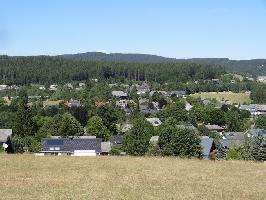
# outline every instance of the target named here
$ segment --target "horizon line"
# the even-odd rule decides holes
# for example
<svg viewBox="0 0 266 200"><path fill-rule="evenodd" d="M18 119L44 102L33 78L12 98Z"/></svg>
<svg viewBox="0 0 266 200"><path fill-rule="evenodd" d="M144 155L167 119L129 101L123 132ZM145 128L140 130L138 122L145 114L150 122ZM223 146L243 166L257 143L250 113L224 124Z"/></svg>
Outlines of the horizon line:
<svg viewBox="0 0 266 200"><path fill-rule="evenodd" d="M254 58L244 58L246 59L239 58L221 57L184 57L171 57L157 54L147 53L141 53L123 52L114 52L96 51L85 51L87 52L70 53L52 54L36 54L20 55L1 53L0 52L0 56L19 57L29 57L48 56L53 57L67 55L73 55L91 53L100 53L108 55L115 54L121 54L128 55L132 54L141 55L145 55L161 57L168 59L186 60L195 59L226 59L238 61L249 60L266 60L266 58L258 58L260 57Z"/></svg>

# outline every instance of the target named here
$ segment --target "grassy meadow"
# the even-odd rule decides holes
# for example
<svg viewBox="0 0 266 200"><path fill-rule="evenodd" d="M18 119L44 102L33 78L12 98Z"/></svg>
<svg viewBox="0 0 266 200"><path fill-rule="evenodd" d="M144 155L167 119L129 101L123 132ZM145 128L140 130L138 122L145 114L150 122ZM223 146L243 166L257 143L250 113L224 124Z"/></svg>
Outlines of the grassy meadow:
<svg viewBox="0 0 266 200"><path fill-rule="evenodd" d="M201 99L215 99L219 101L226 100L228 100L232 102L233 103L241 104L246 103L251 103L250 94L250 92L235 93L231 92L204 92L200 93L193 94L190 96L197 97L201 97Z"/></svg>
<svg viewBox="0 0 266 200"><path fill-rule="evenodd" d="M1 179L0 186L0 199L10 200L9 199L45 200L60 199L64 200L69 199L107 199L111 200L128 199L144 200L165 199L204 199L209 200L217 199L262 200L266 199L266 165L262 163L245 162L237 161L217 161L183 160L175 158L139 157L57 157L53 156L43 157L38 157L31 155L10 155L0 154L1 167L0 168Z"/></svg>

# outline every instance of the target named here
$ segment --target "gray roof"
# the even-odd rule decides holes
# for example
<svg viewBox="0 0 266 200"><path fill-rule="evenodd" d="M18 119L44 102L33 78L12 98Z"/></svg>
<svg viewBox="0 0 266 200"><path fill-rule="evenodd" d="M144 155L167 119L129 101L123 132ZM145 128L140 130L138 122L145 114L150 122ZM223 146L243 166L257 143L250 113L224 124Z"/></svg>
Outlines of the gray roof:
<svg viewBox="0 0 266 200"><path fill-rule="evenodd" d="M127 97L128 96L127 93L126 93L122 91L112 91L112 95L118 97Z"/></svg>
<svg viewBox="0 0 266 200"><path fill-rule="evenodd" d="M225 132L224 135L226 139L231 140L245 140L245 134L242 132Z"/></svg>
<svg viewBox="0 0 266 200"><path fill-rule="evenodd" d="M172 91L168 94L171 96L175 95L178 96L182 96L187 94L187 92L185 91Z"/></svg>
<svg viewBox="0 0 266 200"><path fill-rule="evenodd" d="M213 145L213 139L206 136L202 136L201 138L201 142L202 152L203 158L206 158L204 159L208 158L211 151L211 149Z"/></svg>
<svg viewBox="0 0 266 200"><path fill-rule="evenodd" d="M264 137L266 137L266 129L250 129L248 132L249 136L252 137L256 137L260 135Z"/></svg>
<svg viewBox="0 0 266 200"><path fill-rule="evenodd" d="M210 100L206 99L205 99L202 101L205 106L209 105L211 102Z"/></svg>
<svg viewBox="0 0 266 200"><path fill-rule="evenodd" d="M96 136L91 136L85 135L87 136L78 136L68 137L73 139L75 138L78 139L96 139ZM54 139L58 139L62 138L63 139L61 136L52 136L49 138Z"/></svg>
<svg viewBox="0 0 266 200"><path fill-rule="evenodd" d="M184 124L182 125L178 125L175 127L182 129L189 129L194 130L197 128L191 124Z"/></svg>
<svg viewBox="0 0 266 200"><path fill-rule="evenodd" d="M118 144L122 144L123 140L123 135L117 134L119 135L112 135L110 138L110 143L113 145Z"/></svg>
<svg viewBox="0 0 266 200"><path fill-rule="evenodd" d="M141 114L142 113L149 114L155 113L159 113L160 111L156 109L151 109L148 108L144 109L140 109ZM141 106L140 105L140 107L141 107Z"/></svg>
<svg viewBox="0 0 266 200"><path fill-rule="evenodd" d="M218 125L213 125L207 124L209 125L205 125L206 128L210 130L224 130L224 128Z"/></svg>
<svg viewBox="0 0 266 200"><path fill-rule="evenodd" d="M101 138L91 139L86 139L72 138L74 139L68 138L64 138L62 139L42 139L41 144L41 152L63 152L74 153L75 150L95 150L97 154L98 153L101 153L101 144L102 140ZM56 147L58 149L52 149Z"/></svg>
<svg viewBox="0 0 266 200"><path fill-rule="evenodd" d="M242 132L228 132L224 133L224 135L225 139L222 140L224 140L223 143L226 144L225 140L226 141L227 141L227 148L230 148L234 146L234 145L238 145L246 143L245 142L245 138L246 138L244 133Z"/></svg>
<svg viewBox="0 0 266 200"><path fill-rule="evenodd" d="M69 106L74 107L80 107L81 103L80 105L80 100L78 100L70 99L68 102Z"/></svg>
<svg viewBox="0 0 266 200"><path fill-rule="evenodd" d="M101 142L101 152L108 153L111 151L111 145L110 141L106 141L108 142Z"/></svg>
<svg viewBox="0 0 266 200"><path fill-rule="evenodd" d="M9 135L10 137L12 134L12 129L0 129L0 142L6 142Z"/></svg>
<svg viewBox="0 0 266 200"><path fill-rule="evenodd" d="M230 148L231 146L230 147L230 142L226 139L220 139L221 146L226 149Z"/></svg>
<svg viewBox="0 0 266 200"><path fill-rule="evenodd" d="M88 136L90 135L85 135L87 136L79 136L76 138L83 139L96 139L96 136L92 135Z"/></svg>
<svg viewBox="0 0 266 200"><path fill-rule="evenodd" d="M266 105L262 104L252 104L248 105L242 105L238 108L242 110L247 110L251 112L259 111L266 112Z"/></svg>

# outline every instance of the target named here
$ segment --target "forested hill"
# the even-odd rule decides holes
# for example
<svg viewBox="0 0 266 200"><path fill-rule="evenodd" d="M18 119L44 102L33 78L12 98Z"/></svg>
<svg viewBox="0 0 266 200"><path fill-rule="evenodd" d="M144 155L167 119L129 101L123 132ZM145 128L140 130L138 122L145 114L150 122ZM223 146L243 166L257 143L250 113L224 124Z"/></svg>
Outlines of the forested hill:
<svg viewBox="0 0 266 200"><path fill-rule="evenodd" d="M88 53L71 54L59 55L62 57L70 59L88 61L110 61L115 62L144 63L172 63L177 61L176 59L172 58L168 58L160 56L145 54L128 54L116 53L112 53L108 54L99 52L86 52Z"/></svg>
<svg viewBox="0 0 266 200"><path fill-rule="evenodd" d="M130 80L143 81L145 80L150 81L154 81L162 83L167 81L180 82L184 82L196 80L203 80L215 78L219 78L225 72L222 67L215 65L184 63L124 63L101 61L83 61L61 58L63 57L41 56L19 57L0 56L0 83L23 85L33 83L49 84L56 83L63 83L73 81L78 81L87 80L91 78L96 78L105 80L108 79L113 79L117 81Z"/></svg>
<svg viewBox="0 0 266 200"><path fill-rule="evenodd" d="M87 52L89 53L71 54L61 55L62 57L70 59L88 61L109 61L120 62L151 63L192 63L207 64L211 64L220 65L229 71L241 73L247 73L253 75L266 75L266 59L241 60L231 60L227 58L202 58L182 59L168 58L160 56L144 54L126 54L114 53L108 54L97 52Z"/></svg>

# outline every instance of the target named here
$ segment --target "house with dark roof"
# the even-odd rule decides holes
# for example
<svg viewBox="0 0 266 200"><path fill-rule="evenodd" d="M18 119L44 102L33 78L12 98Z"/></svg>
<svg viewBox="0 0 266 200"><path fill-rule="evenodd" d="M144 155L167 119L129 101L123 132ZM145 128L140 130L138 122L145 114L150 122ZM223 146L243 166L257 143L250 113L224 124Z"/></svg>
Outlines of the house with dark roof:
<svg viewBox="0 0 266 200"><path fill-rule="evenodd" d="M156 93L160 94L164 96L168 96L168 93L165 91L150 91L150 93L149 94L151 98L155 93Z"/></svg>
<svg viewBox="0 0 266 200"><path fill-rule="evenodd" d="M139 95L147 93L151 92L150 91L150 86L145 82L143 83L142 84L142 85L137 84L133 85L132 84L131 91L135 86L136 88L138 96Z"/></svg>
<svg viewBox="0 0 266 200"><path fill-rule="evenodd" d="M80 107L81 105L80 100L77 100L71 99L67 101L66 102L65 104L66 106L71 108L72 107Z"/></svg>
<svg viewBox="0 0 266 200"><path fill-rule="evenodd" d="M262 136L266 138L266 129L251 129L246 132L247 136L247 137L252 138L259 136Z"/></svg>
<svg viewBox="0 0 266 200"><path fill-rule="evenodd" d="M100 155L102 151L101 146L102 140L101 138L91 139L71 138L59 138L57 139L42 139L41 142L41 149L40 153L42 153L50 155L59 155L66 154L64 155L83 156L93 156Z"/></svg>
<svg viewBox="0 0 266 200"><path fill-rule="evenodd" d="M123 139L123 135L119 134L115 135L110 136L109 140L110 140L111 145L122 145Z"/></svg>
<svg viewBox="0 0 266 200"><path fill-rule="evenodd" d="M235 145L237 145L244 144L246 140L246 135L242 132L227 132L223 133L223 136L221 140L220 140L222 147L226 150L231 148Z"/></svg>
<svg viewBox="0 0 266 200"><path fill-rule="evenodd" d="M11 137L12 133L12 129L0 129L0 144L2 147L2 144L7 142L8 137Z"/></svg>
<svg viewBox="0 0 266 200"><path fill-rule="evenodd" d="M262 115L266 114L266 105L260 104L251 104L249 105L242 105L238 108L241 110L245 110L250 112L252 116Z"/></svg>
<svg viewBox="0 0 266 200"><path fill-rule="evenodd" d="M169 92L168 96L173 97L183 97L187 96L187 92L185 91L173 91Z"/></svg>
<svg viewBox="0 0 266 200"><path fill-rule="evenodd" d="M202 136L201 139L202 154L202 158L204 159L208 159L207 160L211 158L211 153L215 151L216 149L216 145L215 147L214 141L213 139L208 137L209 136Z"/></svg>
<svg viewBox="0 0 266 200"><path fill-rule="evenodd" d="M150 108L149 105L149 99L143 98L142 97L139 101L139 108L141 113L147 114L158 113L159 111L156 107L155 109L155 105L154 108Z"/></svg>
<svg viewBox="0 0 266 200"><path fill-rule="evenodd" d="M209 136L201 136L201 143L200 141L201 149L201 153L202 159L209 160L211 158L211 154L217 152L217 148L216 147L213 139L208 137ZM159 138L161 136L152 136L150 139L150 144L154 145L158 144Z"/></svg>

